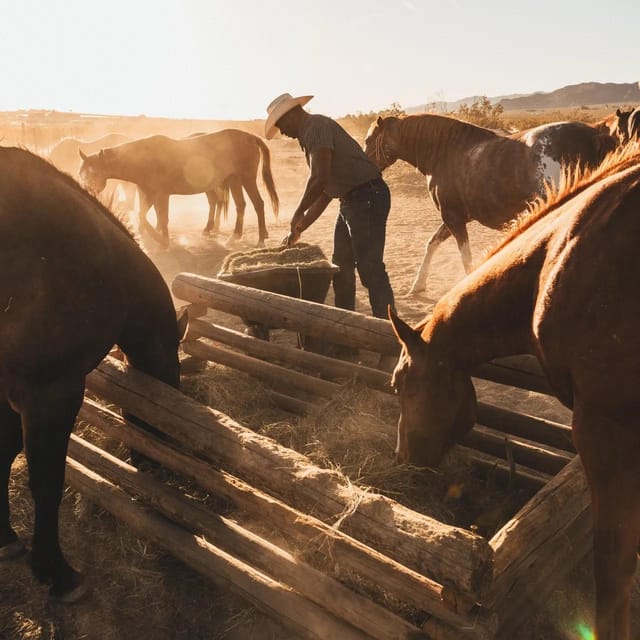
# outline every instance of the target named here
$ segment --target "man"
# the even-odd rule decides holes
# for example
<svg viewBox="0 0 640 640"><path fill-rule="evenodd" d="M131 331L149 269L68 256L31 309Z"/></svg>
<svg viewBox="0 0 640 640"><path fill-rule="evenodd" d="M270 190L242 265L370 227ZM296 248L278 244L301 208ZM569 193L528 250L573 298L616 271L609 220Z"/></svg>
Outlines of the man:
<svg viewBox="0 0 640 640"><path fill-rule="evenodd" d="M305 154L310 173L304 191L291 219L291 230L285 240L288 246L298 241L302 233L321 215L333 198L340 198L340 207L334 230L334 247L332 261L341 268L334 276L333 283L336 307L355 310L355 271L356 267L363 286L367 288L372 312L375 317L387 318L387 305L394 307L394 297L383 259L387 221L390 205L389 190L378 169L352 137L336 122L329 117L309 113L302 108L313 96L293 97L286 92L273 100L267 108L268 116L265 123L265 137L271 140L278 130L286 136L297 139Z"/></svg>

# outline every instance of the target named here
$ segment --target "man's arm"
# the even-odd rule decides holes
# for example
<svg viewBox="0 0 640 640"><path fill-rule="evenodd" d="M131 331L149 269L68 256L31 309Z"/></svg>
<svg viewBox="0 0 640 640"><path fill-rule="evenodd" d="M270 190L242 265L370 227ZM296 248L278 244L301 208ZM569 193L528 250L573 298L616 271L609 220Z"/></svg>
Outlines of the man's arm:
<svg viewBox="0 0 640 640"><path fill-rule="evenodd" d="M311 152L310 157L310 174L306 184L304 192L299 203L294 212L291 223L292 228L296 225L306 212L318 199L323 194L330 177L332 157L333 151L328 148L319 148Z"/></svg>
<svg viewBox="0 0 640 640"><path fill-rule="evenodd" d="M303 231L309 227L325 211L332 198L323 192L309 208L306 213L296 219L292 218L291 225L291 232L285 237L285 242L289 247L298 241Z"/></svg>

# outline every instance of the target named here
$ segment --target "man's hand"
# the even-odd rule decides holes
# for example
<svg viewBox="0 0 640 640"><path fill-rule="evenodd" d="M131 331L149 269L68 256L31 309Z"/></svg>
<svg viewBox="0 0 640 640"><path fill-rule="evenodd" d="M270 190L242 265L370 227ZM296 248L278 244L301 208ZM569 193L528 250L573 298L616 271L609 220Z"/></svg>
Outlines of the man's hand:
<svg viewBox="0 0 640 640"><path fill-rule="evenodd" d="M302 224L305 218L304 211L296 209L290 221L290 233L283 239L282 244L288 247L292 246L299 240L304 228L307 226Z"/></svg>
<svg viewBox="0 0 640 640"><path fill-rule="evenodd" d="M283 245L290 247L294 245L300 238L302 232L299 227L295 227L286 235L282 242Z"/></svg>

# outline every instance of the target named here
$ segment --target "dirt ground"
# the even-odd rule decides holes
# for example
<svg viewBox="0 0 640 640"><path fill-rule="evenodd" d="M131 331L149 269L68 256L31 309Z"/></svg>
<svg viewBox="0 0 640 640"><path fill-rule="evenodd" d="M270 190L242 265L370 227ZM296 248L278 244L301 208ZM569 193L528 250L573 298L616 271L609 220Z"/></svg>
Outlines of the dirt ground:
<svg viewBox="0 0 640 640"><path fill-rule="evenodd" d="M166 555L162 550L131 536L111 517L68 490L63 501L61 513L63 548L87 574L93 589L88 599L70 608L48 603L45 589L34 584L23 558L0 566L0 638L8 640L153 639L294 640L294 636L242 600L233 597ZM425 243L441 222L427 194L424 178L406 164L398 163L384 173L392 192L392 207L388 225L385 259L401 318L415 323L428 313L439 296L465 276L455 242L449 239L433 258L426 297L416 298L406 296L423 254ZM247 205L244 239L232 245L228 243L236 211L232 204L220 237L206 238L201 235L207 212L206 198L202 196L172 197L170 205L171 248L167 251L146 247L169 284L177 273L185 270L214 277L229 250L251 249L257 240L257 226L252 206ZM554 592L546 607L517 636L522 640L588 639L593 595L591 565L588 557ZM275 180L281 200L280 216L274 219L267 201L269 244L278 244L287 233L289 220L308 174L303 156L295 141L277 140L270 142ZM567 423L571 414L557 402L540 394L512 391L506 397L504 387L487 383L479 389L479 399ZM31 507L22 457L17 461L11 487L14 518L20 535L27 540L31 530ZM337 203L333 204L303 236L303 241L319 244L330 258ZM501 236L474 223L468 226L474 260L480 261L484 251ZM359 286L357 308L364 313L370 313L365 291Z"/></svg>

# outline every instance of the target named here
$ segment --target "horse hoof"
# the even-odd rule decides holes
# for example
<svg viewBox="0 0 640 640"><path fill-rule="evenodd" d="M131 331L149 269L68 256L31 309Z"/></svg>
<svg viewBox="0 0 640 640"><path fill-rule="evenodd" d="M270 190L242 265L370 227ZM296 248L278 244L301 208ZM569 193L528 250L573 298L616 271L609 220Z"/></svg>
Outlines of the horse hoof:
<svg viewBox="0 0 640 640"><path fill-rule="evenodd" d="M0 561L8 560L16 558L26 553L26 548L22 542L18 540L16 541L4 546L0 550Z"/></svg>
<svg viewBox="0 0 640 640"><path fill-rule="evenodd" d="M52 587L49 593L49 597L52 602L62 604L73 604L81 600L88 593L89 589L84 581L80 581L80 583L70 590L62 593L56 593Z"/></svg>

